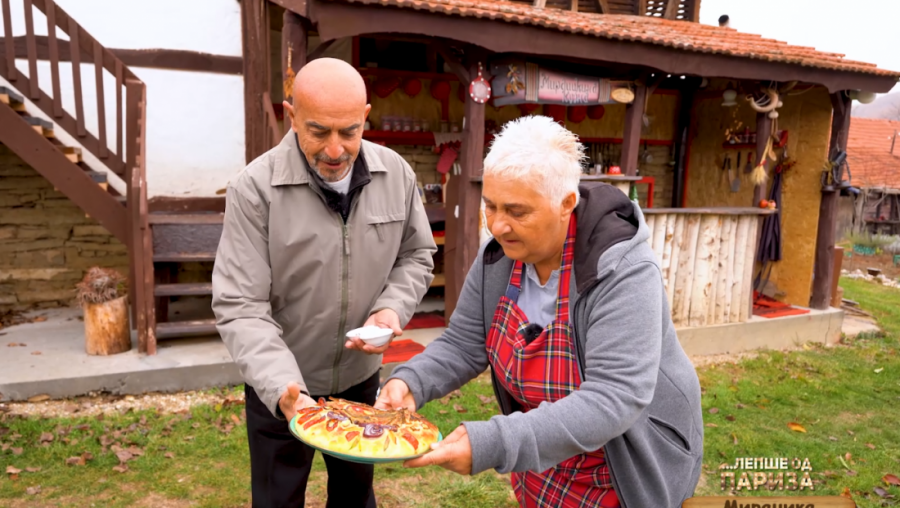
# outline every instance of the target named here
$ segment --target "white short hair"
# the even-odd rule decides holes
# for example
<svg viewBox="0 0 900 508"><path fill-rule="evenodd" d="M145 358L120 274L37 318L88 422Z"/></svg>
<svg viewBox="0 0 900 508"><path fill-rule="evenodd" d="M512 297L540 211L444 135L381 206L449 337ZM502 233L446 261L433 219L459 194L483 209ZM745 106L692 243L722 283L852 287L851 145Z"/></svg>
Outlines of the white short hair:
<svg viewBox="0 0 900 508"><path fill-rule="evenodd" d="M484 161L484 176L491 175L516 180L526 180L536 185L536 189L551 201L553 207L558 208L567 196L573 193L578 201L578 188L582 171L582 162L584 158L584 146L578 141L578 137L549 117L543 116L526 116L507 123L500 134L496 136Z"/></svg>

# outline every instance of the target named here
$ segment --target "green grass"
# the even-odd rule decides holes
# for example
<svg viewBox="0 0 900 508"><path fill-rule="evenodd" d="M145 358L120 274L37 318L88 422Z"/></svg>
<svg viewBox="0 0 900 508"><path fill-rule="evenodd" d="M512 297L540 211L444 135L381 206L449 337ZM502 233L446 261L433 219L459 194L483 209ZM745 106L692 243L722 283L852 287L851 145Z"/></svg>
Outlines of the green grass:
<svg viewBox="0 0 900 508"><path fill-rule="evenodd" d="M858 338L851 343L832 348L813 346L792 353L764 352L754 359L700 369L705 424L705 473L696 495L720 495L718 466L741 457L809 457L816 495L839 495L847 488L860 507L880 507L884 501L872 491L878 485L900 499L900 487L889 487L880 480L886 474L900 475L900 358L897 352L900 333L900 291L861 281L842 280L846 297L857 301L878 318L886 333ZM219 429L236 417L240 421L243 405L196 406L188 415L170 415L142 412L95 418L24 419L7 417L0 425L0 443L11 444L0 456L0 506L13 508L61 506L86 507L249 507L249 465L244 424L238 424L228 434ZM436 468L408 470L397 464L376 466L375 487L380 507L458 507L489 508L515 506L507 476L490 472L467 478ZM483 376L464 387L458 395L430 403L421 411L447 435L463 420L488 419L496 410L492 392L488 378ZM320 455L315 462L308 490L307 507L324 507L326 472ZM121 447L138 446L145 454L128 462L127 473L112 471L120 460L100 443L101 436L113 437ZM40 466L40 473L21 472L15 481L3 473L9 464L23 470ZM83 466L67 466L66 459L87 452L94 456ZM209 390L224 400L241 388ZM43 432L53 432L55 440L42 446L39 441ZM56 431L69 428L67 438L78 443L65 443ZM26 493L27 488L40 485L42 490L36 497ZM801 424L806 433L789 430L789 422ZM838 458L851 454L846 467ZM13 455L13 448L23 448L22 455Z"/></svg>
<svg viewBox="0 0 900 508"><path fill-rule="evenodd" d="M887 489L880 479L887 473L900 475L900 357L897 352L900 333L900 291L864 282L843 280L846 297L855 300L878 317L886 333L857 338L849 344L828 349L816 346L805 346L807 350L788 353L764 352L754 359L706 368L700 371L705 424L705 482L698 490L697 495L721 495L718 466L740 457L789 457L810 458L817 495L839 495L847 488L860 507L882 506L882 499L872 491L877 486ZM807 432L792 431L787 425L791 422L800 424ZM889 492L900 497L900 488L892 487ZM849 453L851 458L844 460L849 470L839 461Z"/></svg>
<svg viewBox="0 0 900 508"><path fill-rule="evenodd" d="M0 506L21 507L65 506L146 507L172 506L229 507L249 506L249 461L245 427L241 418L243 406L238 404L199 405L186 414L162 415L147 411L95 418L11 418L8 414L0 426L0 442L11 445L0 454ZM511 499L508 477L491 473L469 478L435 468L408 470L397 464L376 466L375 489L382 507L430 507L440 498L440 507L490 507L515 506ZM479 397L493 396L488 379L480 378L462 388L460 394L427 405L422 412L447 435L464 419L486 419L495 413L495 402L484 403ZM324 507L327 478L324 461L317 455L307 492L307 507ZM112 470L120 461L110 448L101 447L102 435L122 448L137 447L145 454L127 462L128 471L123 473ZM84 466L66 464L66 459L85 453L94 455ZM240 387L207 391L225 399L240 391ZM23 470L14 481L4 472L9 465ZM41 434L53 433L54 441L41 445ZM40 485L39 495L28 495L26 489ZM226 424L235 425L228 434L221 430ZM22 448L22 455L13 455L13 448ZM41 468L40 472L28 473L26 468ZM465 415L457 412L454 405L466 410ZM69 432L60 436L60 428Z"/></svg>

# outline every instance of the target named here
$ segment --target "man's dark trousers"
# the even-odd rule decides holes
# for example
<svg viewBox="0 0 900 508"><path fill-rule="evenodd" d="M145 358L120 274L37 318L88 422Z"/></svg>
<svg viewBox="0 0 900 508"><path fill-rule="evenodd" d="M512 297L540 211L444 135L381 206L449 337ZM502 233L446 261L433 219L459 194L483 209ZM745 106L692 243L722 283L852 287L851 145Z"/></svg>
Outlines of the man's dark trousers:
<svg viewBox="0 0 900 508"><path fill-rule="evenodd" d="M315 451L295 438L288 429L287 421L275 418L250 386L245 386L248 435L251 463L252 508L295 508L304 506L306 489ZM324 454L328 474L327 499L326 508L376 508L376 500L372 486L374 466L347 462ZM379 373L375 373L371 378L340 393L332 396L352 401L374 405L379 384ZM321 396L312 396L316 401Z"/></svg>

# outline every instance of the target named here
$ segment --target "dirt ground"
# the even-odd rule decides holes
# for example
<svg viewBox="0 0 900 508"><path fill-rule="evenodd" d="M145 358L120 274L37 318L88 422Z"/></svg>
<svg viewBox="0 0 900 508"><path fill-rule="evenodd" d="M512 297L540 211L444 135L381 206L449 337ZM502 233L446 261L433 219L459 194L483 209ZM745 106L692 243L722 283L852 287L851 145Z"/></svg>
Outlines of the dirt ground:
<svg viewBox="0 0 900 508"><path fill-rule="evenodd" d="M865 256L853 253L849 258L845 255L842 266L842 270L847 270L851 273L857 269L866 273L867 268L876 268L881 269L884 275L892 279L896 279L900 278L900 266L893 266L893 254L884 254L873 256Z"/></svg>

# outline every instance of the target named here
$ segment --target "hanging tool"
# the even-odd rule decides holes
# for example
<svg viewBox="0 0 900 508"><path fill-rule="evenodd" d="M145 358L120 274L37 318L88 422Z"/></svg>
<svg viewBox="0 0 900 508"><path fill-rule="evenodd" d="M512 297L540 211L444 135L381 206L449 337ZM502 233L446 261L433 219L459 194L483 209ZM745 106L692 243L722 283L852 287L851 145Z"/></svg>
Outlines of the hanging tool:
<svg viewBox="0 0 900 508"><path fill-rule="evenodd" d="M753 172L754 168L753 162L754 156L753 152L748 152L746 163L744 168L744 172L745 174Z"/></svg>
<svg viewBox="0 0 900 508"><path fill-rule="evenodd" d="M741 180L740 176L737 172L733 170L731 163L731 159L729 155L726 160L728 176L730 182L731 188L731 192L735 193L739 192L741 185Z"/></svg>

